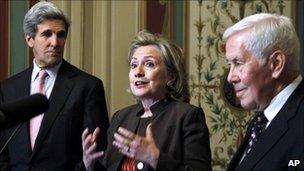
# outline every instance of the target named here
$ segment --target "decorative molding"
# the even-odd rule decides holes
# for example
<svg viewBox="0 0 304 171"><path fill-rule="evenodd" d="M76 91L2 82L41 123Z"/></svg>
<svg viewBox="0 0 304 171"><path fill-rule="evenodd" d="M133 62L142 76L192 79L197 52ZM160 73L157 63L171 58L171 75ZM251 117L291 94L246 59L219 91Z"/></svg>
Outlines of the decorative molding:
<svg viewBox="0 0 304 171"><path fill-rule="evenodd" d="M147 2L146 0L142 0L137 3L139 3L138 14L139 14L138 17L139 17L138 22L138 30L142 30L147 28L147 23L146 19L147 20L146 16L147 10Z"/></svg>
<svg viewBox="0 0 304 171"><path fill-rule="evenodd" d="M84 2L82 1L71 1L71 6L70 4L71 10L71 21L73 21L73 26L71 27L70 34L70 57L69 55L70 61L71 63L81 69L83 69L83 56L86 54L83 54L83 48L84 44L83 40L84 32L83 34L84 16L84 10L83 12L84 6L83 8Z"/></svg>
<svg viewBox="0 0 304 171"><path fill-rule="evenodd" d="M111 65L110 60L111 62L111 49L110 51L111 39L110 37L111 33L111 19L111 1L93 1L93 63L92 74L102 79L104 84L105 90L106 92L110 92L111 90L110 72ZM108 106L107 107L110 112L110 107L109 103L111 100L111 96L107 93L106 94L106 98Z"/></svg>

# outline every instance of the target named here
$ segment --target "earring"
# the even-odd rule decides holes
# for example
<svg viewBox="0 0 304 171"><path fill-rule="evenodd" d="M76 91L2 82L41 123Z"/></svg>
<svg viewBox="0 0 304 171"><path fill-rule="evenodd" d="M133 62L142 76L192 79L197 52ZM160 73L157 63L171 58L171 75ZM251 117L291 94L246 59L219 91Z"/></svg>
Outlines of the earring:
<svg viewBox="0 0 304 171"><path fill-rule="evenodd" d="M170 81L166 83L167 88L169 92L173 91L174 89L172 83Z"/></svg>

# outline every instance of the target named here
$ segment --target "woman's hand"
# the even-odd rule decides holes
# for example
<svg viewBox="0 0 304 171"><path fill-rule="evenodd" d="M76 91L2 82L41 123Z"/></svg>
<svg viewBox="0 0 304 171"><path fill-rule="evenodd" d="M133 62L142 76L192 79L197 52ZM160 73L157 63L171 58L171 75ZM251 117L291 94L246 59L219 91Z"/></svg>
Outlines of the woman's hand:
<svg viewBox="0 0 304 171"><path fill-rule="evenodd" d="M151 124L149 124L146 129L146 136L144 137L139 136L128 130L124 128L120 127L119 127L118 131L114 134L114 138L113 145L118 148L121 153L131 158L138 160L144 161L150 164L151 167L155 169L156 168L159 156L159 150L155 143L152 132Z"/></svg>
<svg viewBox="0 0 304 171"><path fill-rule="evenodd" d="M82 140L83 156L83 160L85 167L87 171L92 171L95 163L99 157L103 156L103 151L95 151L97 150L96 147L97 145L96 140L99 136L100 132L100 128L97 127L94 131L93 134L89 134L89 132L88 128L85 129L82 135Z"/></svg>

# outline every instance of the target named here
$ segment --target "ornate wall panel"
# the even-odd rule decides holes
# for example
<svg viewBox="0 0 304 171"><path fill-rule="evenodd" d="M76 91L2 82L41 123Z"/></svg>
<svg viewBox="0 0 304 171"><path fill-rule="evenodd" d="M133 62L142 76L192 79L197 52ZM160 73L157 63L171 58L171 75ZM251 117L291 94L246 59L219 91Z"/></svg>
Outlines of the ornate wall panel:
<svg viewBox="0 0 304 171"><path fill-rule="evenodd" d="M237 147L239 146L247 126L248 121L252 115L248 112L241 109L239 104L230 85L226 83L226 78L228 70L224 53L225 46L222 39L222 35L225 29L246 16L256 13L263 12L278 13L293 17L292 10L292 1L277 0L233 1L228 0L214 1L211 0L207 1L200 0L196 1L190 1L189 30L189 70L191 98L191 103L195 105L200 106L205 110L207 123L210 133L212 153L212 164L214 170L224 170Z"/></svg>

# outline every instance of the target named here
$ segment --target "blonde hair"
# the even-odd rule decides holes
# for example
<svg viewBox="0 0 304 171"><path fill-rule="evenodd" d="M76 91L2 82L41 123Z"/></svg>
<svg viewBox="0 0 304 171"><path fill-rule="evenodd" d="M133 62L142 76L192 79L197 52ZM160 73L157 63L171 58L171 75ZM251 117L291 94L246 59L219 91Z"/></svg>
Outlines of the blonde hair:
<svg viewBox="0 0 304 171"><path fill-rule="evenodd" d="M183 53L181 49L176 45L167 39L162 36L158 34L152 34L144 30L139 32L131 43L129 50L128 59L130 61L136 49L143 46L151 45L155 45L159 50L161 59L163 60L167 69L168 73L174 77L173 85L167 85L167 90L171 97L175 99L180 101L189 102L189 91L187 79L184 66L183 57Z"/></svg>

